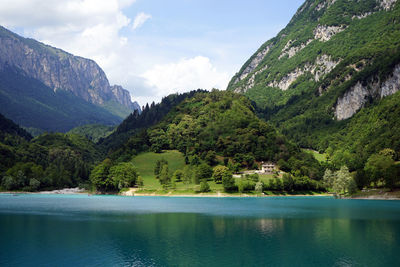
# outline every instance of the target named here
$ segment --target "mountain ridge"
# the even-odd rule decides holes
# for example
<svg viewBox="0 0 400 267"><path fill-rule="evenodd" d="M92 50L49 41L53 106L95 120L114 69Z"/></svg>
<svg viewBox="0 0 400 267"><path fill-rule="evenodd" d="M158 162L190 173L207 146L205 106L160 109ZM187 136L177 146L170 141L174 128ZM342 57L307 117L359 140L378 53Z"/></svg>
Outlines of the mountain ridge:
<svg viewBox="0 0 400 267"><path fill-rule="evenodd" d="M298 95L310 88L318 88L319 94L323 94L327 88L325 80L332 79L327 75L336 69L354 73L362 72L364 67L373 64L374 58L386 53L385 49L398 49L398 44L395 40L399 30L390 24L391 19L394 24L398 19L398 9L397 0L369 0L356 2L344 0L307 0L299 9L287 26L275 37L264 43L231 80L227 89L246 94L259 105L270 107L285 105L292 95ZM378 41L380 37L388 39L386 44L379 50L376 46L381 45ZM376 54L367 52L369 46L375 46ZM361 63L362 68L355 67ZM344 80L351 78L344 76ZM386 26L383 22L389 23ZM359 33L364 33L364 37Z"/></svg>
<svg viewBox="0 0 400 267"><path fill-rule="evenodd" d="M8 65L23 70L29 77L37 79L55 91L60 90L64 90L69 91L88 102L102 106L105 102L113 100L131 110L139 108L139 104L131 102L129 91L117 85L111 86L103 70L93 60L73 55L60 49L47 45L30 38L24 38L0 26L0 69Z"/></svg>

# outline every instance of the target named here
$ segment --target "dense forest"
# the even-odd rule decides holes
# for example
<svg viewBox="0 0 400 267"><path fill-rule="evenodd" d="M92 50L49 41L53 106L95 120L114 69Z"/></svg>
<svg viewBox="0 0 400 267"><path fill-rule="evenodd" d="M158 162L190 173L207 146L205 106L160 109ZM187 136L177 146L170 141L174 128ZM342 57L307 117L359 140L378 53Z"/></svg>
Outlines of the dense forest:
<svg viewBox="0 0 400 267"><path fill-rule="evenodd" d="M119 166L121 171L129 166L120 164L130 162L132 158L142 152L151 151L159 153L165 150L178 150L184 154L186 164L194 169L207 174L198 176L197 182L201 183L202 179L212 178L212 167L219 165L225 165L230 172L237 172L243 169L259 169L259 162L266 161L276 162L281 169L303 179L306 183L311 180L318 181L322 179L324 169L315 159L312 155L302 152L300 148L289 142L270 125L260 120L254 113L254 108L246 97L238 94L224 91L213 90L212 92L200 92L192 93L192 97L187 97L179 104L171 108L170 112L158 123L151 127L142 129L129 137L127 141L117 149L109 151L108 158L96 167L92 179L99 190L116 189L118 183L112 181L115 176L110 172L113 167ZM137 115L138 121L143 116L147 116L145 112L151 113L155 106L145 108L142 114ZM132 116L126 120L132 120Z"/></svg>
<svg viewBox="0 0 400 267"><path fill-rule="evenodd" d="M35 138L8 119L0 115L0 123L1 127L0 132L0 171L2 175L1 187L5 190L15 190L34 191L60 188L78 186L89 188L88 179L94 163L102 159L102 153L96 148L95 144L84 137L78 135L57 133L53 134L43 134Z"/></svg>
<svg viewBox="0 0 400 267"><path fill-rule="evenodd" d="M159 104L145 107L141 114L134 113L111 135L100 141L97 145L83 136L74 134L46 133L34 138L10 121L5 119L9 125L2 128L14 130L2 130L2 155L7 155L2 162L2 187L7 190L39 190L75 186L84 186L89 188L91 182L99 191L116 191L122 184L134 186L139 176L129 163L132 158L142 152L151 151L158 153L164 150L180 150L184 155L186 164L195 168L199 167L210 169L218 165L225 165L231 173L246 169L258 168L261 161L277 162L281 169L303 179L318 181L322 179L324 169L310 154L302 152L297 146L289 142L270 125L258 119L254 112L254 108L246 97L233 93L214 90L212 92L196 91L181 95L174 95L166 98ZM117 133L126 133L126 142L116 148L104 146L104 142ZM91 132L99 127L86 127L78 130ZM167 113L160 118L161 110ZM118 180L121 176L129 180ZM129 126L132 120L138 122Z"/></svg>
<svg viewBox="0 0 400 267"><path fill-rule="evenodd" d="M103 150L108 151L112 151L117 149L129 139L133 135L142 129L150 127L161 121L168 113L173 108L187 98L191 97L199 92L205 92L205 90L199 90L201 89L181 94L172 94L162 98L161 102L156 104L154 102L143 107L141 112L135 111L128 116L116 129L115 131L108 136L104 138L100 138L99 143Z"/></svg>
<svg viewBox="0 0 400 267"><path fill-rule="evenodd" d="M199 185L201 192L209 190L207 182L211 180L222 184L226 191L267 190L279 191L306 190L332 190L342 192L353 192L357 188L380 186L392 188L397 187L400 169L397 163L398 155L391 147L397 144L395 136L398 132L392 132L394 136L385 136L383 126L396 127L397 123L396 116L385 115L385 110L390 109L397 114L399 94L383 99L381 104L366 108L339 134L330 136L330 143L337 145L328 147L325 161L318 162L312 154L305 152L279 132L269 123L257 118L255 107L247 97L233 92L213 90L212 92L196 91L181 95L174 95L166 98L159 104L145 107L141 114L133 113L110 135L96 143L88 139L91 132L99 136L102 128L105 133L111 129L94 126L82 127L76 130L81 134L45 133L35 138L8 119L1 117L1 170L2 174L1 187L5 190L15 190L34 191L78 186L103 192L117 192L126 187L143 186L143 180L132 161L137 155L146 152L180 151L184 158L185 166L173 173L168 171L168 163L161 161L154 174L165 189L173 189L176 181L181 181L188 175L191 182ZM259 169L262 162L274 162L284 175L268 184L263 183L255 176L248 176L236 183L231 174L246 170ZM112 138L121 138L118 132L125 138L123 142L112 142ZM382 125L372 125L377 116L381 119ZM371 125L365 129L365 133L359 131L360 125ZM106 147L105 140L114 145ZM160 117L160 110L167 112Z"/></svg>
<svg viewBox="0 0 400 267"><path fill-rule="evenodd" d="M376 180L375 176L379 176L379 185L394 188L393 179L398 181L396 168L400 156L399 131L399 100L397 71L400 63L400 29L399 25L400 3L393 1L349 1L345 0L329 1L308 0L303 4L287 26L275 37L263 44L231 80L228 90L245 94L252 100L259 116L274 126L291 141L303 148L316 150L327 155L326 167L333 171L338 171L345 165L354 174L360 188ZM384 160L391 173L372 174L367 164L387 153L387 148L394 152ZM355 106L354 112L343 120L337 117L338 102L347 94L345 109L351 110ZM385 86L391 89L390 94L382 94ZM362 91L351 91L358 87ZM391 84L385 84L389 79Z"/></svg>

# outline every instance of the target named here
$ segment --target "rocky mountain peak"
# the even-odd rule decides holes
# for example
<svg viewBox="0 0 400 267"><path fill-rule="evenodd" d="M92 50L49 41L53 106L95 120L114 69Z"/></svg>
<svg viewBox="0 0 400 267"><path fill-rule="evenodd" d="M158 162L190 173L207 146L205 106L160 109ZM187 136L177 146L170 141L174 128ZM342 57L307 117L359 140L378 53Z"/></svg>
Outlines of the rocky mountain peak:
<svg viewBox="0 0 400 267"><path fill-rule="evenodd" d="M132 110L137 109L138 105L132 104L130 93L120 86L110 86L109 82L103 70L92 60L72 55L62 50L44 44L29 38L24 38L15 34L0 26L0 70L6 66L15 68L24 72L26 76L39 80L47 86L55 91L62 90L68 91L88 102L98 105L104 105L110 101L115 101L127 109Z"/></svg>

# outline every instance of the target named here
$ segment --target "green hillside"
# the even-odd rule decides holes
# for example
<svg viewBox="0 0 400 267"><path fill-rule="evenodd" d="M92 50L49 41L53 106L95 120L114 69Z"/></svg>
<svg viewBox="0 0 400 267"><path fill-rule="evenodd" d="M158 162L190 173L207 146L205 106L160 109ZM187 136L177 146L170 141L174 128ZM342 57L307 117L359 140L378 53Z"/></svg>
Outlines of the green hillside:
<svg viewBox="0 0 400 267"><path fill-rule="evenodd" d="M96 123L97 124L114 125L120 122L121 118L110 113L101 107L87 102L65 91L61 90L55 92L37 80L27 77L20 72L9 68L0 71L0 112L7 116L20 125L28 128L31 127L40 129L51 132L65 132L77 126Z"/></svg>
<svg viewBox="0 0 400 267"><path fill-rule="evenodd" d="M274 38L266 42L243 66L230 82L228 90L243 93L257 104L257 114L275 126L287 137L303 148L310 148L323 152L328 152L331 168L338 168L342 165L348 165L352 171L362 169L371 155L387 148L395 151L395 159L399 158L400 149L397 136L399 116L396 102L398 98L396 91L400 89L399 77L400 51L400 4L396 1L365 0L361 1L337 0L307 0L299 9L288 25Z"/></svg>
<svg viewBox="0 0 400 267"><path fill-rule="evenodd" d="M179 190L187 190L196 191L198 187L206 187L205 182L209 183L210 190L223 190L221 183L213 179L213 168L219 167L226 172L230 173L248 169L258 169L261 161L268 161L275 162L282 170L293 173L295 179L302 179L302 185L305 189L320 188L318 181L323 177L323 168L312 155L301 151L301 149L289 142L270 125L260 120L254 112L254 108L246 97L232 92L214 90L210 92L198 92L171 107L169 112L157 124L131 133L127 141L115 149L110 150L107 159L93 169L91 180L98 190L103 191L117 190L121 184L128 184L133 186L140 175L143 179L145 189L175 188ZM164 174L164 178L169 181L167 186L162 179L154 180L154 173L155 163L163 158L168 161L168 166ZM243 182L248 190L255 190L255 181L251 181L246 178ZM137 173L133 176L125 175L123 181L117 180L114 172L125 173ZM229 187L224 184L224 190L239 190L241 183L234 183ZM179 178L174 184L175 170L179 170L182 176L186 177L186 183ZM129 126L124 130L129 133ZM155 106L149 108L149 113ZM163 178L163 173L158 175Z"/></svg>
<svg viewBox="0 0 400 267"><path fill-rule="evenodd" d="M105 138L114 132L115 128L115 127L111 126L107 126L98 124L89 124L87 125L79 126L74 128L69 131L68 130L68 134L74 134L83 136L92 141L96 143L97 142L102 138Z"/></svg>
<svg viewBox="0 0 400 267"><path fill-rule="evenodd" d="M92 142L85 138L77 135L69 134L43 134L33 139L29 134L13 122L0 114L0 190L14 190L33 191L55 189L68 187L85 186L89 184L89 176L92 166L101 160L104 156Z"/></svg>

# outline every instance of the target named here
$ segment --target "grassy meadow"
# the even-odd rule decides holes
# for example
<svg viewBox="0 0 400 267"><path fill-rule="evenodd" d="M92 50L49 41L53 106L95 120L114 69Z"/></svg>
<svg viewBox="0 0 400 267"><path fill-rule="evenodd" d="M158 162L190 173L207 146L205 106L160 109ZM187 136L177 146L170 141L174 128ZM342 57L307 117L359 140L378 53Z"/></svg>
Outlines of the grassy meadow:
<svg viewBox="0 0 400 267"><path fill-rule="evenodd" d="M174 150L167 150L162 153L158 153L150 152L143 153L135 157L132 161L144 181L144 187L138 192L149 193L167 193L172 190L165 191L159 181L154 174L154 169L157 161L163 159L168 161L169 172L171 177L175 171L179 169L184 169L185 165L184 157L182 153L178 151ZM171 194L193 194L198 186L194 183L186 184L182 182L176 182L176 188ZM217 184L213 181L208 181L209 187L210 185L211 192L223 191L223 188L221 184Z"/></svg>

